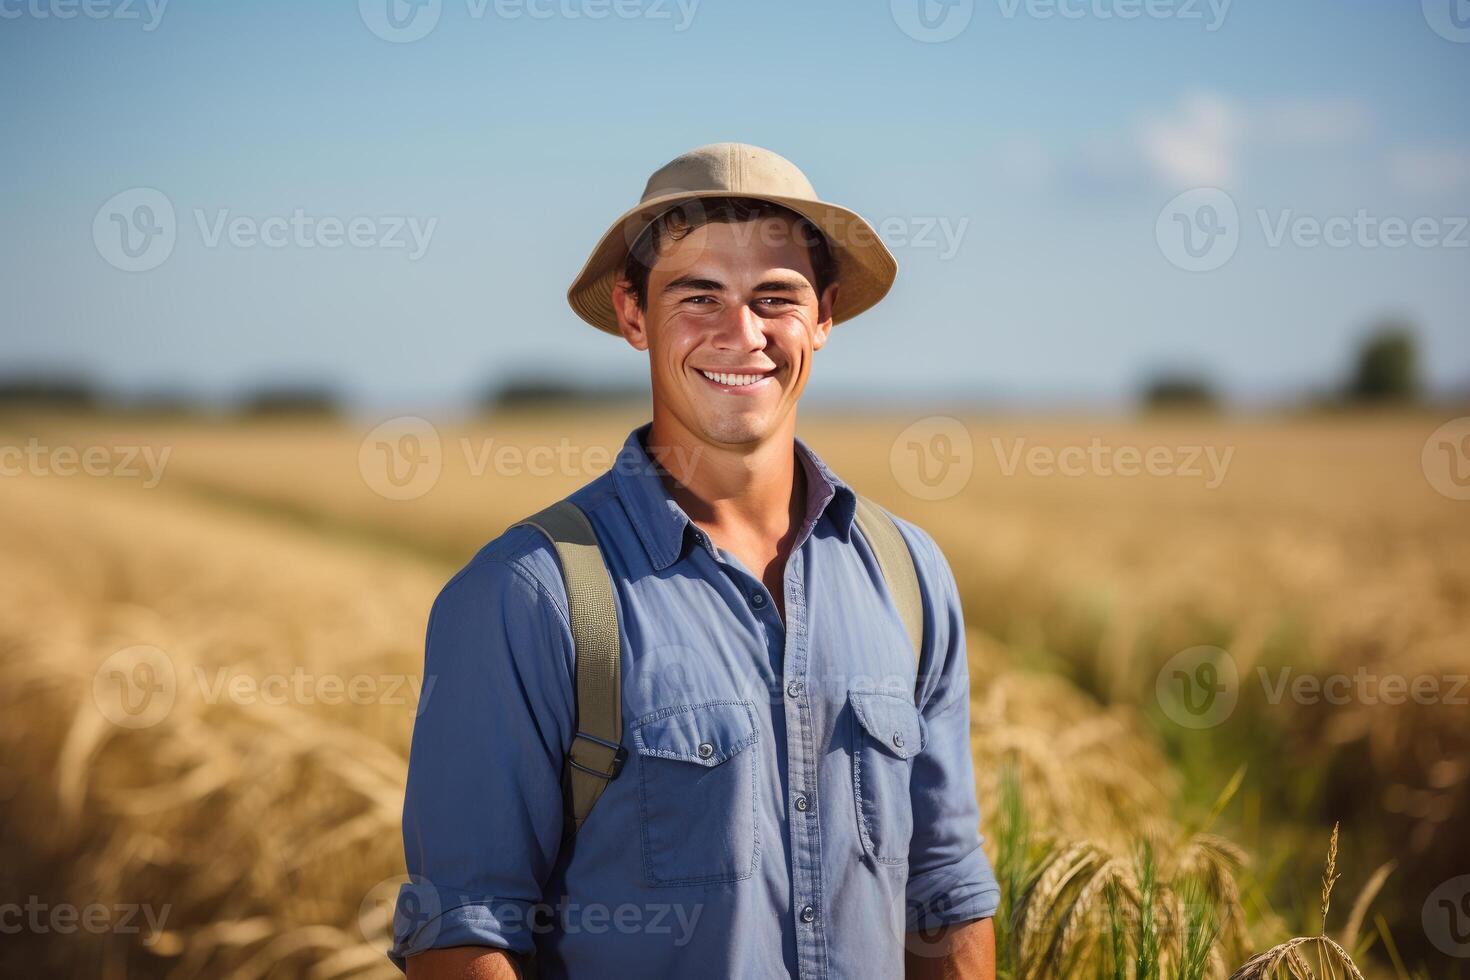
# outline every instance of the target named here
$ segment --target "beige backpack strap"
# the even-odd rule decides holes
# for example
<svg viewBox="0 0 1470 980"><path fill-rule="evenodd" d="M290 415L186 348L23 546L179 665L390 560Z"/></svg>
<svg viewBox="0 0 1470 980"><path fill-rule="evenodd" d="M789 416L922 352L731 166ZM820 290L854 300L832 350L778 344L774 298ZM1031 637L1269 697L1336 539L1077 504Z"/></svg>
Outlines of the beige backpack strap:
<svg viewBox="0 0 1470 980"><path fill-rule="evenodd" d="M553 543L559 559L568 601L568 611L575 652L576 729L568 756L565 778L574 831L579 830L609 781L618 777L628 753L621 745L621 650L613 585L592 527L583 511L568 500L563 500L518 523L535 527Z"/></svg>
<svg viewBox="0 0 1470 980"><path fill-rule="evenodd" d="M888 511L859 494L857 498L856 521L876 557L891 596L899 612L914 650L916 664L921 657L923 646L923 612L918 577L913 557L897 526Z"/></svg>

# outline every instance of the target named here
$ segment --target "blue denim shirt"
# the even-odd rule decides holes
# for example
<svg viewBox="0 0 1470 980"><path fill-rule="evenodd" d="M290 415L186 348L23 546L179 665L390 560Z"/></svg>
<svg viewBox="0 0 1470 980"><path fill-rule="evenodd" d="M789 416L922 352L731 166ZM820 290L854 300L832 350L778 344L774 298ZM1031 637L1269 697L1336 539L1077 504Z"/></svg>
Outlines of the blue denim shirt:
<svg viewBox="0 0 1470 980"><path fill-rule="evenodd" d="M575 838L563 839L562 767L574 733L574 651L556 553L534 528L513 528L490 543L446 585L430 613L424 702L414 729L402 825L410 882L401 889L395 923L394 963L429 948L480 944L535 954L545 978L696 977L901 978L905 932L994 915L999 889L981 845L969 733L968 669L961 607L954 576L932 538L905 520L898 525L917 562L926 631L920 666L872 552L854 523L855 496L799 438L796 451L807 477L808 505L784 573L785 624L760 579L694 525L667 492L643 446L647 423L630 434L610 471L573 494L594 525L615 585L623 651L622 714L628 759Z"/></svg>

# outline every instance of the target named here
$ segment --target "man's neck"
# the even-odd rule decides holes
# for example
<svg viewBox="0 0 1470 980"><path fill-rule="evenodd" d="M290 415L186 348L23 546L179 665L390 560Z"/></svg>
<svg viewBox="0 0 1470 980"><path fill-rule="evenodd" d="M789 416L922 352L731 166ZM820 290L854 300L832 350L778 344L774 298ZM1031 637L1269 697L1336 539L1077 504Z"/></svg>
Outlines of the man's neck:
<svg viewBox="0 0 1470 980"><path fill-rule="evenodd" d="M775 540L786 537L803 515L805 480L795 456L794 418L778 433L760 443L737 446L710 444L700 439L676 421L656 413L644 447L661 468L665 487L688 516L718 538L754 537Z"/></svg>

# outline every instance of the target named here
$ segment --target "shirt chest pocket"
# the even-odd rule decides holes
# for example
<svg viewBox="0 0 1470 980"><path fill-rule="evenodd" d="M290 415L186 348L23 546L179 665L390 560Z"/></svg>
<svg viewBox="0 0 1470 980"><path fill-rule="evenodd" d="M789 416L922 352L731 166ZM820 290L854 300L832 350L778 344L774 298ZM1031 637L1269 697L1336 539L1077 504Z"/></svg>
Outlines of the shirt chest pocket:
<svg viewBox="0 0 1470 980"><path fill-rule="evenodd" d="M859 835L865 853L882 864L905 864L914 827L909 782L914 758L923 747L923 728L918 710L909 698L890 694L850 691L853 780Z"/></svg>
<svg viewBox="0 0 1470 980"><path fill-rule="evenodd" d="M649 886L668 886L729 882L751 876L760 857L756 830L757 786L756 751L749 747L759 738L751 701L722 700L666 708L636 721L633 727L633 743L638 755L641 833L644 870Z"/></svg>

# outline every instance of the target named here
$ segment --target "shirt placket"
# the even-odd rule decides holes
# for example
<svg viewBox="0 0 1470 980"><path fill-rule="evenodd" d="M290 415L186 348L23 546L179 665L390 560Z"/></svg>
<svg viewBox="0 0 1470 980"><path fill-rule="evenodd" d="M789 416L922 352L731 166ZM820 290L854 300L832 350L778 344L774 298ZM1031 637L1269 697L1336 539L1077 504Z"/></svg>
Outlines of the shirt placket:
<svg viewBox="0 0 1470 980"><path fill-rule="evenodd" d="M783 578L786 619L783 671L789 792L792 904L800 978L827 978L827 966L825 926L826 920L821 873L821 831L813 714L808 680L809 672L808 613L804 587L804 548L797 548L789 557Z"/></svg>

